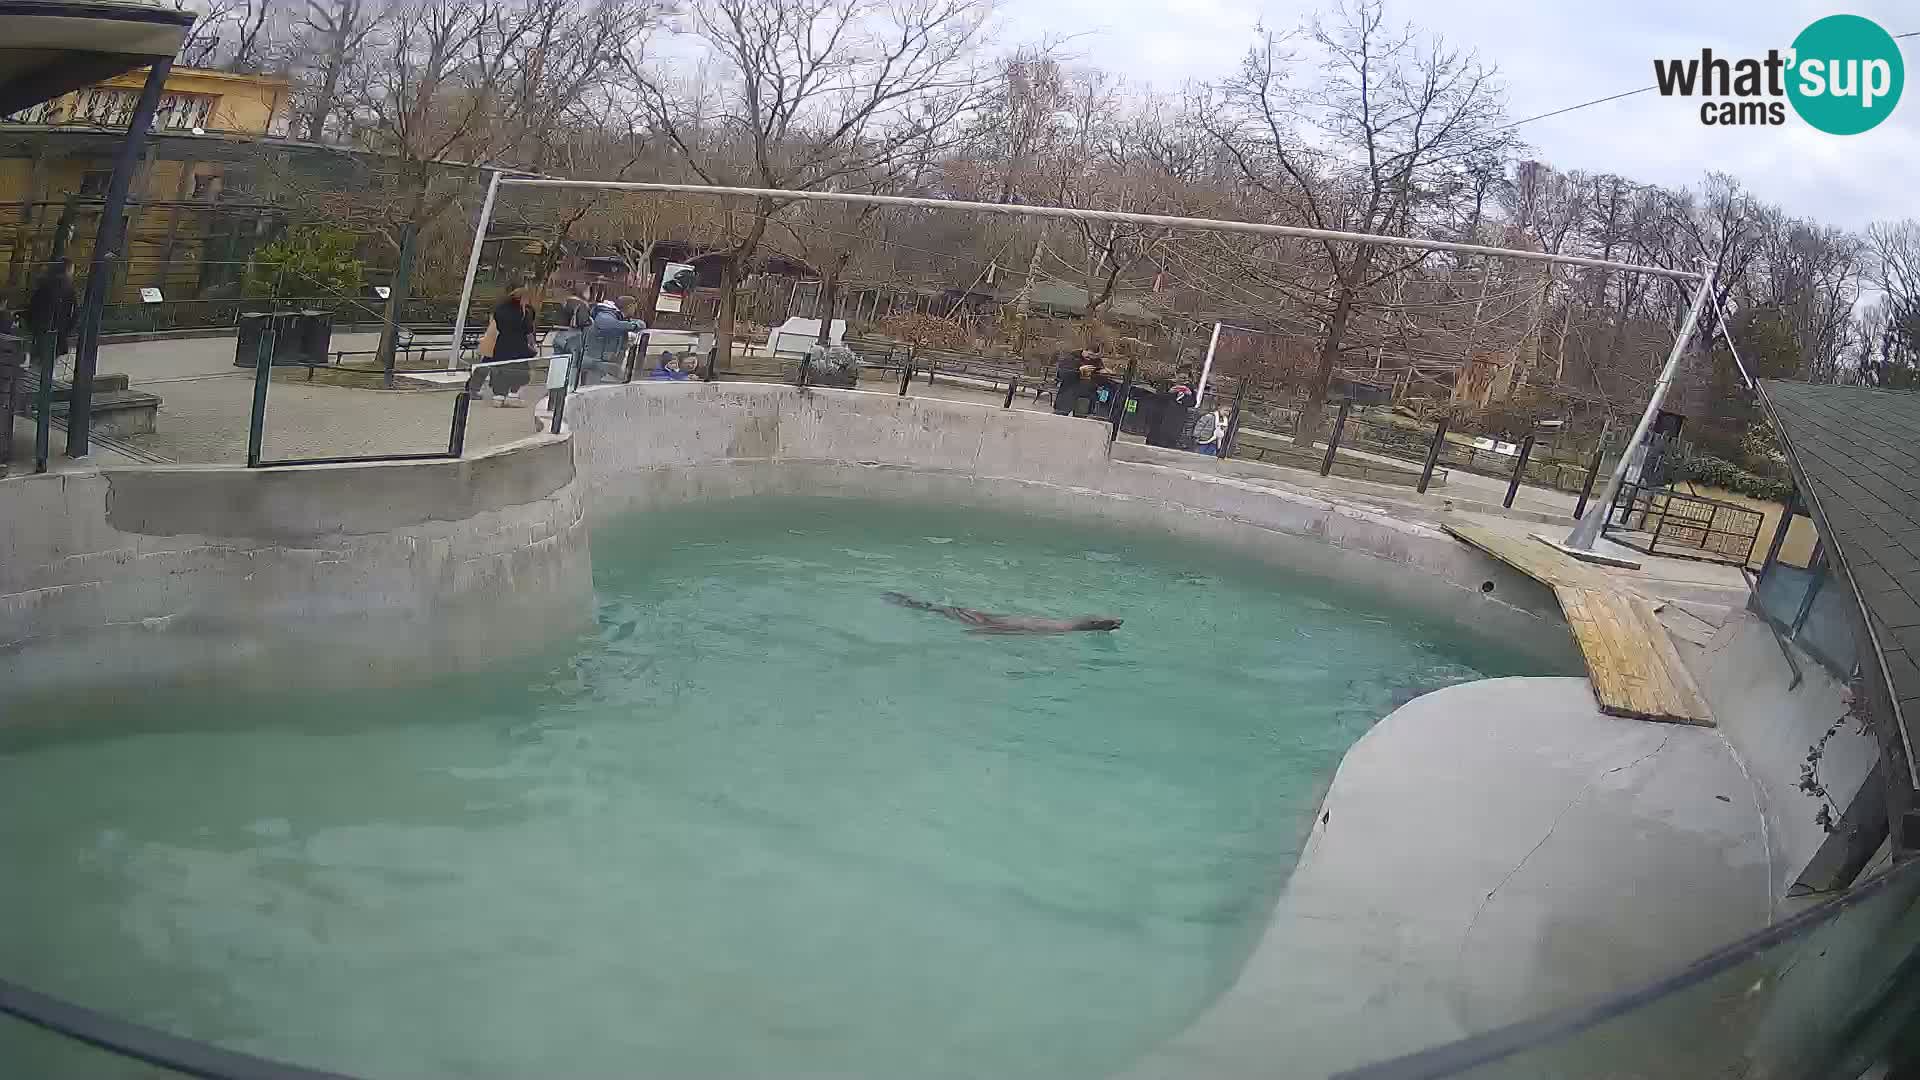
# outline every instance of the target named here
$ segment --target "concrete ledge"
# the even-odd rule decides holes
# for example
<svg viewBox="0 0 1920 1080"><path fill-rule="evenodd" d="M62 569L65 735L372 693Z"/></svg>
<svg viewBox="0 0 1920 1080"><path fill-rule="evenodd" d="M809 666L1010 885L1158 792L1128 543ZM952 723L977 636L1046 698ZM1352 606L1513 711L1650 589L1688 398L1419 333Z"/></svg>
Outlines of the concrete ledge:
<svg viewBox="0 0 1920 1080"><path fill-rule="evenodd" d="M1715 730L1647 725L1600 715L1580 679L1518 678L1465 683L1417 698L1382 721L1346 754L1271 921L1235 985L1188 1030L1147 1057L1128 1077L1270 1077L1283 1053L1285 1076L1317 1076L1433 1046L1640 984L1768 923L1770 891L1764 831L1749 782L1726 741Z"/></svg>
<svg viewBox="0 0 1920 1080"><path fill-rule="evenodd" d="M260 470L215 466L120 467L0 480L0 658L0 693L10 700L64 686L208 679L269 685L342 685L413 681L540 651L584 627L590 616L591 577L584 503L565 436L528 439L459 461L336 465Z"/></svg>

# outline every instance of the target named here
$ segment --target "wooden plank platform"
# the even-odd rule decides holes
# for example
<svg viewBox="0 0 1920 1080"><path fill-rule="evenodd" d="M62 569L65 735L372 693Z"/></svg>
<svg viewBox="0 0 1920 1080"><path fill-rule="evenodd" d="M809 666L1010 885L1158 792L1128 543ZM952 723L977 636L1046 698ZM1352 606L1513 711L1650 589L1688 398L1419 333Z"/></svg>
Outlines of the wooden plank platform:
<svg viewBox="0 0 1920 1080"><path fill-rule="evenodd" d="M1713 726L1711 713L1651 602L1609 581L1605 575L1530 537L1517 537L1476 525L1447 525L1446 530L1455 537L1552 588L1585 659L1593 692L1602 712L1612 715L1661 722Z"/></svg>

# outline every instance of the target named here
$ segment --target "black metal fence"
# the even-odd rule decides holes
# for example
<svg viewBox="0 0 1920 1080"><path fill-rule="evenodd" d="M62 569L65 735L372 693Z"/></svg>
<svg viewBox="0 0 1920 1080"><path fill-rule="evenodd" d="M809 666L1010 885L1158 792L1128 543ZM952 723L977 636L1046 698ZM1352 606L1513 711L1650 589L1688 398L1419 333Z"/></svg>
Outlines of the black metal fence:
<svg viewBox="0 0 1920 1080"><path fill-rule="evenodd" d="M1752 558L1766 516L1759 510L1668 489L1625 483L1609 510L1605 532L1617 542L1650 555L1661 555L1747 565Z"/></svg>

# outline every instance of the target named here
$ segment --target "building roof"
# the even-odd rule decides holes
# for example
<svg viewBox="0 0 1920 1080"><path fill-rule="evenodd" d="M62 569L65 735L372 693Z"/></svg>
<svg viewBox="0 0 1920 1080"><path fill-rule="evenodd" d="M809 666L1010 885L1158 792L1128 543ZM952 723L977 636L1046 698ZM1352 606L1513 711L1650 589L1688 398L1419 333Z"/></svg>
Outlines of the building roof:
<svg viewBox="0 0 1920 1080"><path fill-rule="evenodd" d="M1920 393L1764 380L1761 385L1801 490L1829 550L1829 564L1852 586L1873 641L1861 640L1863 675L1881 669L1911 781L1916 767L1913 732L1920 719Z"/></svg>
<svg viewBox="0 0 1920 1080"><path fill-rule="evenodd" d="M0 115L15 112L67 92L152 62L155 58L174 56L198 13L157 0L0 0Z"/></svg>

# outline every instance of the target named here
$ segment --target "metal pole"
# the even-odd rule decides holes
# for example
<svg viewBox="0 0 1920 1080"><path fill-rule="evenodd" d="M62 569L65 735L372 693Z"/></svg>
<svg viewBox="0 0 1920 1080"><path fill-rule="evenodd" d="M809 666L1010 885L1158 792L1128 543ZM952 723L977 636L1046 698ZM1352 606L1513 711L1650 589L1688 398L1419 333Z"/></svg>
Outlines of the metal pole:
<svg viewBox="0 0 1920 1080"><path fill-rule="evenodd" d="M1216 459L1225 459L1230 456L1236 443L1241 414L1248 384L1247 379L1242 375L1233 402L1226 429L1220 439Z"/></svg>
<svg viewBox="0 0 1920 1080"><path fill-rule="evenodd" d="M633 379L637 367L644 364L648 351L650 339L650 331L642 331L637 348L637 352L630 350L627 358L627 362L622 379L622 383L630 383Z"/></svg>
<svg viewBox="0 0 1920 1080"><path fill-rule="evenodd" d="M1216 322L1213 327L1203 363L1203 367L1195 392L1194 402L1196 409L1201 404L1210 375L1222 327L1221 322Z"/></svg>
<svg viewBox="0 0 1920 1080"><path fill-rule="evenodd" d="M1117 441L1135 378L1137 361L1130 357L1120 393L1113 401L1110 407L1111 416L1110 421L1109 446Z"/></svg>
<svg viewBox="0 0 1920 1080"><path fill-rule="evenodd" d="M902 373L898 395L903 397L907 395L910 381L912 376L915 356L913 348L910 344L908 353L903 363Z"/></svg>
<svg viewBox="0 0 1920 1080"><path fill-rule="evenodd" d="M1777 561L1779 553L1788 534L1794 514L1794 507L1798 497L1797 490L1790 493L1783 505L1782 511L1759 575L1764 578Z"/></svg>
<svg viewBox="0 0 1920 1080"><path fill-rule="evenodd" d="M1511 257L1530 261L1629 271L1682 280L1697 280L1701 275L1693 272L1574 256L1445 241L1427 240L1254 222L1035 205L991 203L921 197L878 195L850 192L731 187L700 184L550 179L539 177L515 177L502 182L514 186L599 189L657 193L686 192L784 202L807 201L904 207L908 208L1162 226L1187 229L1387 245L1422 250Z"/></svg>
<svg viewBox="0 0 1920 1080"><path fill-rule="evenodd" d="M172 57L154 58L124 138L117 152L93 246L84 300L80 312L68 421L67 454L73 458L89 454L91 413L101 319L112 273L122 262L126 237L125 207L135 165L144 148L165 83L172 67Z"/></svg>
<svg viewBox="0 0 1920 1080"><path fill-rule="evenodd" d="M449 457L458 458L463 456L465 434L470 406L471 395L463 388L456 396L451 425L448 452Z"/></svg>
<svg viewBox="0 0 1920 1080"><path fill-rule="evenodd" d="M1511 508L1522 480L1526 463L1535 444L1536 437L1534 432L1530 431L1523 440L1503 503L1504 508Z"/></svg>
<svg viewBox="0 0 1920 1080"><path fill-rule="evenodd" d="M1322 477L1329 476L1335 463L1337 450L1350 409L1351 399L1340 401L1335 423L1330 434L1326 453L1319 472Z"/></svg>
<svg viewBox="0 0 1920 1080"><path fill-rule="evenodd" d="M1640 446L1654 423L1715 283L1715 271L1710 267L1702 277L1684 321L1638 425L1623 449L1597 507L1590 509L1571 530L1565 542L1565 547L1590 552L1598 540L1609 508L1617 497L1636 447Z"/></svg>
<svg viewBox="0 0 1920 1080"><path fill-rule="evenodd" d="M1611 426L1611 416L1603 420L1603 428L1593 453L1573 516L1577 522L1584 516L1604 453L1605 440Z"/></svg>
<svg viewBox="0 0 1920 1080"><path fill-rule="evenodd" d="M38 384L36 388L37 408L35 432L35 473L47 472L49 456L55 351L57 347L58 330L39 335L35 342L36 364Z"/></svg>
<svg viewBox="0 0 1920 1080"><path fill-rule="evenodd" d="M259 467L262 457L265 415L273 360L273 347L275 320L269 315L262 329L256 356L255 379L249 425L247 468Z"/></svg>
<svg viewBox="0 0 1920 1080"><path fill-rule="evenodd" d="M1443 415L1439 421L1426 458L1421 476L1416 487L1417 492L1423 494L1428 490L1432 475L1443 447L1450 422L1450 417Z"/></svg>
<svg viewBox="0 0 1920 1080"><path fill-rule="evenodd" d="M495 169L491 174L476 227L474 240L456 313L446 370L450 372L457 369L470 305L484 246L484 239L491 217L498 188L502 180L503 173Z"/></svg>
<svg viewBox="0 0 1920 1080"><path fill-rule="evenodd" d="M1019 384L1019 380L1018 375L1011 377L1003 403L1003 409L1010 409L1013 403Z"/></svg>

